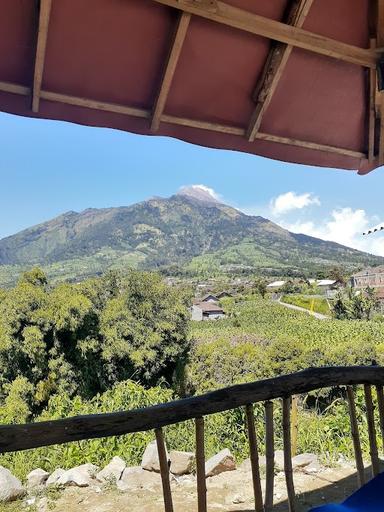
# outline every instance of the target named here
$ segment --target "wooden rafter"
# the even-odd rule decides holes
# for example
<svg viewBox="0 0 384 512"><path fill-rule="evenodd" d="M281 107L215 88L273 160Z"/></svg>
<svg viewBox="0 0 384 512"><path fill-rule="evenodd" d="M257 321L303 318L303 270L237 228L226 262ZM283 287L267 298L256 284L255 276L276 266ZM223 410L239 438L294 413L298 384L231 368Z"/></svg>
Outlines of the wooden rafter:
<svg viewBox="0 0 384 512"><path fill-rule="evenodd" d="M376 54L370 49L364 49L322 36L300 28L291 26L284 23L260 16L217 0L152 0L155 2L165 5L220 23L261 36L323 55L358 65L371 68L376 66Z"/></svg>
<svg viewBox="0 0 384 512"><path fill-rule="evenodd" d="M42 84L46 51L49 22L52 3L52 0L40 0L40 4L39 25L38 30L36 51L32 95L32 110L36 113L39 111L40 95Z"/></svg>
<svg viewBox="0 0 384 512"><path fill-rule="evenodd" d="M271 49L269 54L260 80L255 92L256 106L252 114L247 132L247 137L250 142L254 141L259 130L264 114L268 107L294 47L283 43L275 43ZM286 23L295 27L302 27L312 5L314 0L293 0L290 9Z"/></svg>
<svg viewBox="0 0 384 512"><path fill-rule="evenodd" d="M151 130L155 132L159 129L162 114L163 114L165 106L179 59L185 39L191 18L191 14L184 12L180 13L178 24L170 53L167 61L158 95L155 102L151 125Z"/></svg>
<svg viewBox="0 0 384 512"><path fill-rule="evenodd" d="M384 165L384 92L377 92L377 98L375 102L379 119L379 140L378 157L379 165ZM376 9L377 7L376 20L376 43L379 48L384 47L384 0L377 0Z"/></svg>

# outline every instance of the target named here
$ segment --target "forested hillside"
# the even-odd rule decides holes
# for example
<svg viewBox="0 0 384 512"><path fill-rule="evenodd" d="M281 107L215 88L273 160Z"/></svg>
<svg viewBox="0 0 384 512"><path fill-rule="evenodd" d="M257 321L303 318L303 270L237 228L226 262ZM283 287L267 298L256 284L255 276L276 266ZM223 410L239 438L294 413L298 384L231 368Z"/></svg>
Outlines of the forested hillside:
<svg viewBox="0 0 384 512"><path fill-rule="evenodd" d="M364 266L384 263L383 258L374 256L333 243L307 236L292 233L262 217L249 216L231 207L205 197L193 197L186 191L166 199L156 198L126 207L102 209L89 209L80 213L69 212L47 222L30 228L0 241L0 285L14 285L20 271L34 265L42 266L49 277L59 280L78 280L97 275L111 268L126 268L159 269L169 273L181 273L185 275L216 275L226 272L253 272L273 274L295 273L312 275L316 272L341 263L348 272Z"/></svg>

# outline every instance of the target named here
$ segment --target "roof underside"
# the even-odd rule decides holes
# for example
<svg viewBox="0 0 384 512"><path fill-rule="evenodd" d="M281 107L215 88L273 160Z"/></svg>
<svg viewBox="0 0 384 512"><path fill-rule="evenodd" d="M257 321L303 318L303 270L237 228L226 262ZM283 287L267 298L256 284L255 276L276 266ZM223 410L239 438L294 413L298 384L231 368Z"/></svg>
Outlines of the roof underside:
<svg viewBox="0 0 384 512"><path fill-rule="evenodd" d="M377 53L370 42L372 35L372 2L367 0L203 0L8 0L2 0L0 23L0 110L26 116L62 120L93 126L109 127L136 133L169 136L208 147L231 149L296 163L359 170L362 174L381 164L381 149L379 95L375 86Z"/></svg>

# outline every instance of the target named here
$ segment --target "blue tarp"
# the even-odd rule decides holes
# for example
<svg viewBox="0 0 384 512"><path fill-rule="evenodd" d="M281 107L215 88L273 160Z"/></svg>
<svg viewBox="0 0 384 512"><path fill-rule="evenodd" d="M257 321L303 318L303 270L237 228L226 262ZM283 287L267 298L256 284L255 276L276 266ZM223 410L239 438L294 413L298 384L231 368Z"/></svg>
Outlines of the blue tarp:
<svg viewBox="0 0 384 512"><path fill-rule="evenodd" d="M383 472L363 486L351 496L341 504L334 504L318 507L311 510L311 512L384 512L384 473Z"/></svg>

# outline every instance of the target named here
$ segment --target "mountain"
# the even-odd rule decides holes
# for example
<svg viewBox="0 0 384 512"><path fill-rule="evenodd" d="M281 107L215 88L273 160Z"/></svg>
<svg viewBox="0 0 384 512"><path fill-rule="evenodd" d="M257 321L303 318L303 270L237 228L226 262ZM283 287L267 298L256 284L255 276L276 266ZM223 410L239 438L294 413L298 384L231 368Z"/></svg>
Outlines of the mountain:
<svg viewBox="0 0 384 512"><path fill-rule="evenodd" d="M0 285L12 283L21 269L35 265L43 266L51 277L77 279L102 272L109 268L129 266L137 268L182 268L188 273L234 271L257 271L272 274L283 274L289 271L299 273L310 272L341 263L348 271L367 265L384 264L384 258L370 255L341 245L300 234L293 234L261 216L250 216L222 203L212 195L210 190L200 186L185 187L179 193L168 198L154 198L131 206L100 209L88 209L79 213L71 211L44 223L32 227L0 240Z"/></svg>

